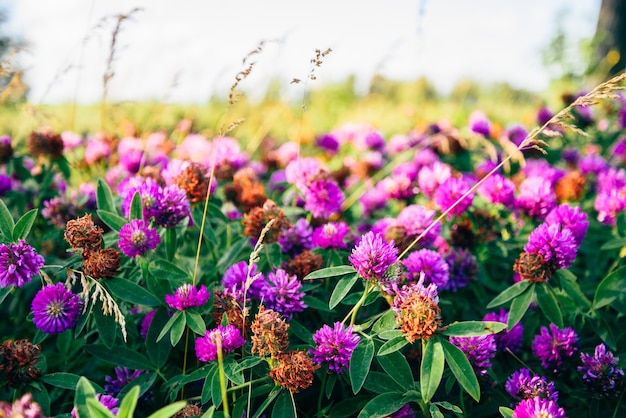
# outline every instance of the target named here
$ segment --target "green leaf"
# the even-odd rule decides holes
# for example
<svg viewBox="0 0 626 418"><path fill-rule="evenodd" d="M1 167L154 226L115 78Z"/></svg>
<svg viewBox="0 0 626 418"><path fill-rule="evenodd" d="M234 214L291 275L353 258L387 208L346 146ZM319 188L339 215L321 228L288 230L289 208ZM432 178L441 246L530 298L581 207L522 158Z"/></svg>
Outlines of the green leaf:
<svg viewBox="0 0 626 418"><path fill-rule="evenodd" d="M174 322L170 331L170 342L172 346L176 346L182 337L183 334L186 327L186 317L181 310L181 314L178 319Z"/></svg>
<svg viewBox="0 0 626 418"><path fill-rule="evenodd" d="M271 418L297 418L296 407L290 394L289 391L283 391L277 398L273 408Z"/></svg>
<svg viewBox="0 0 626 418"><path fill-rule="evenodd" d="M48 391L46 387L42 383L38 381L30 382L29 389L32 395L32 400L39 405L44 416L50 416L50 396ZM19 415L18 413L14 415Z"/></svg>
<svg viewBox="0 0 626 418"><path fill-rule="evenodd" d="M560 328L564 327L562 314L555 296L552 289L545 283L541 283L534 287L538 304L548 320L556 325Z"/></svg>
<svg viewBox="0 0 626 418"><path fill-rule="evenodd" d="M500 408L499 406L499 411L503 418L513 418L513 413L514 411L510 408L501 406Z"/></svg>
<svg viewBox="0 0 626 418"><path fill-rule="evenodd" d="M342 265L344 266L339 266L324 268L313 272L306 276L303 280L311 280L341 276L352 273L357 273L353 266L346 265Z"/></svg>
<svg viewBox="0 0 626 418"><path fill-rule="evenodd" d="M175 228L166 228L165 233L165 237L164 242L165 240L166 256L168 261L174 260L177 248L177 234Z"/></svg>
<svg viewBox="0 0 626 418"><path fill-rule="evenodd" d="M143 219L143 204L140 192L136 190L131 201L130 211L130 215L129 219Z"/></svg>
<svg viewBox="0 0 626 418"><path fill-rule="evenodd" d="M521 294L525 292L531 284L528 280L523 280L509 287L503 291L497 296L488 304L486 308L489 309L496 307L505 303L511 300Z"/></svg>
<svg viewBox="0 0 626 418"><path fill-rule="evenodd" d="M211 398L212 394L211 390L213 381L216 376L217 371L218 372L217 368L212 368L207 374L205 378L201 394L201 403L204 404L208 402ZM219 387L219 376L217 376L218 384Z"/></svg>
<svg viewBox="0 0 626 418"><path fill-rule="evenodd" d="M241 361L233 371L234 372L238 373L250 368L251 368L265 361L264 358L260 357L251 357Z"/></svg>
<svg viewBox="0 0 626 418"><path fill-rule="evenodd" d="M157 342L161 341L168 332L173 326L176 322L181 321L180 317L184 315L182 311L176 311L175 313L167 322L163 327L156 340Z"/></svg>
<svg viewBox="0 0 626 418"><path fill-rule="evenodd" d="M396 351L386 355L377 357L378 362L388 375L400 385L404 388L412 388L414 383L411 369L405 357L400 352Z"/></svg>
<svg viewBox="0 0 626 418"><path fill-rule="evenodd" d="M626 238L621 237L619 238L613 239L606 242L600 247L600 251L606 251L610 250L619 249L625 246L626 246Z"/></svg>
<svg viewBox="0 0 626 418"><path fill-rule="evenodd" d="M63 372L58 372L56 373L52 373L42 376L41 380L49 385L65 389L71 390L75 390L81 376L75 374Z"/></svg>
<svg viewBox="0 0 626 418"><path fill-rule="evenodd" d="M329 309L334 309L344 298L350 291L354 285L358 280L359 275L352 275L354 276L345 277L339 280L332 293L330 297L329 304Z"/></svg>
<svg viewBox="0 0 626 418"><path fill-rule="evenodd" d="M345 418L354 417L355 411L359 411L370 400L370 396L362 395L347 398L340 401L335 404L330 411L329 417L336 418Z"/></svg>
<svg viewBox="0 0 626 418"><path fill-rule="evenodd" d="M13 240L17 241L21 239L25 240L29 234L38 214L38 209L32 209L22 216L17 222L14 227L13 232Z"/></svg>
<svg viewBox="0 0 626 418"><path fill-rule="evenodd" d="M570 271L566 269L560 269L555 272L558 277L560 285L567 294L572 300L578 306L587 310L592 306L591 302L583 292L578 283L575 275Z"/></svg>
<svg viewBox="0 0 626 418"><path fill-rule="evenodd" d="M463 412L459 407L450 403L446 401L441 401L443 402L433 402L433 404L434 404L445 409L453 412L458 414L462 414Z"/></svg>
<svg viewBox="0 0 626 418"><path fill-rule="evenodd" d="M86 401L87 407L89 411L89 418L115 418L115 416L111 413L109 409L103 405L100 401L95 398L87 398ZM123 416L117 414L121 417Z"/></svg>
<svg viewBox="0 0 626 418"><path fill-rule="evenodd" d="M113 364L117 366L126 367L130 369L154 371L155 369L147 358L138 351L122 346L116 346L114 350L110 350L103 345L96 344L92 345L85 345L84 348L88 353L106 362Z"/></svg>
<svg viewBox="0 0 626 418"><path fill-rule="evenodd" d="M480 399L480 387L474 371L470 363L464 353L457 347L448 341L441 339L440 341L445 355L445 359L453 374L463 389L478 403Z"/></svg>
<svg viewBox="0 0 626 418"><path fill-rule="evenodd" d="M399 384L394 380L386 373L379 372L375 371L370 371L366 380L363 386L366 390L379 394L388 392L392 390L397 391L402 391L407 389ZM421 400L421 396L419 399Z"/></svg>
<svg viewBox="0 0 626 418"><path fill-rule="evenodd" d="M236 385L242 385L245 383L245 379L241 370L238 370L238 364L236 360L231 356L225 357L223 363L225 376Z"/></svg>
<svg viewBox="0 0 626 418"><path fill-rule="evenodd" d="M620 299L624 297L624 291L626 284L626 266L623 266L604 277L596 289L596 291L593 303L593 309L597 310L614 302L616 299Z"/></svg>
<svg viewBox="0 0 626 418"><path fill-rule="evenodd" d="M12 292L13 288L12 286L7 286L9 287L1 288L0 289L0 304L2 304L8 295Z"/></svg>
<svg viewBox="0 0 626 418"><path fill-rule="evenodd" d="M96 392L93 387L88 380L84 377L80 377L76 387L74 402L74 406L77 410L77 415L81 417L90 417L89 409L87 405L87 398L95 399Z"/></svg>
<svg viewBox="0 0 626 418"><path fill-rule="evenodd" d="M134 414L139 398L140 390L139 386L135 386L125 395L121 402L119 406L119 410L116 416L118 418L133 418Z"/></svg>
<svg viewBox="0 0 626 418"><path fill-rule="evenodd" d="M11 239L13 236L14 225L14 221L12 216L4 201L0 199L0 231L7 239Z"/></svg>
<svg viewBox="0 0 626 418"><path fill-rule="evenodd" d="M112 294L125 301L138 305L144 305L154 307L161 305L160 300L147 290L135 283L128 280L117 277L105 281L106 286Z"/></svg>
<svg viewBox="0 0 626 418"><path fill-rule="evenodd" d="M190 274L169 261L162 259L157 259L152 261L149 265L148 269L151 274L160 279L171 280L175 280L184 279L190 277Z"/></svg>
<svg viewBox="0 0 626 418"><path fill-rule="evenodd" d="M128 219L121 216L116 213L107 211L102 209L96 211L99 218L108 226L112 229L119 232L122 227L128 223Z"/></svg>
<svg viewBox="0 0 626 418"><path fill-rule="evenodd" d="M253 418L260 418L260 417L268 406L272 403L277 396L282 392L283 388L280 386L276 386L269 394L265 400L259 407L255 413L254 412Z"/></svg>
<svg viewBox="0 0 626 418"><path fill-rule="evenodd" d="M333 312L328 308L328 304L320 299L309 295L304 294L306 295L303 297L303 301L307 307L312 308L319 311L326 312Z"/></svg>
<svg viewBox="0 0 626 418"><path fill-rule="evenodd" d="M505 329L506 329L506 324L500 322L488 321L465 321L463 322L457 322L449 325L441 334L448 336L458 336L465 337L480 336L492 334L496 334Z"/></svg>
<svg viewBox="0 0 626 418"><path fill-rule="evenodd" d="M313 345L315 344L312 338L312 332L306 327L294 319L289 322L290 327L289 330L293 335L301 340L306 343Z"/></svg>
<svg viewBox="0 0 626 418"><path fill-rule="evenodd" d="M391 330L397 327L396 315L393 310L389 309L376 321L372 327L372 331L375 333L379 333L385 330Z"/></svg>
<svg viewBox="0 0 626 418"><path fill-rule="evenodd" d="M61 173L66 180L69 180L71 176L71 169L68 161L66 157L64 156L60 156L62 157L55 159L55 163Z"/></svg>
<svg viewBox="0 0 626 418"><path fill-rule="evenodd" d="M367 377L374 354L374 344L372 338L362 338L361 340L352 354L349 364L349 373L352 389L354 394L358 393L362 387Z"/></svg>
<svg viewBox="0 0 626 418"><path fill-rule="evenodd" d="M139 395L140 397L148 391L154 383L157 377L157 373L153 372L144 373L127 382L117 395L118 399L124 396L131 390L136 387L139 389Z"/></svg>
<svg viewBox="0 0 626 418"><path fill-rule="evenodd" d="M111 190L108 185L104 180L99 178L97 181L96 198L97 202L97 206L99 210L107 211L112 213L117 214L117 212Z"/></svg>
<svg viewBox="0 0 626 418"><path fill-rule="evenodd" d="M249 246L250 240L248 237L244 237L239 240L233 243L230 248L227 249L219 259L217 263L217 267L224 267L228 268L234 264L245 247Z"/></svg>
<svg viewBox="0 0 626 418"><path fill-rule="evenodd" d="M163 407L149 415L148 418L169 418L171 417L184 408L188 404L184 401L178 401Z"/></svg>
<svg viewBox="0 0 626 418"><path fill-rule="evenodd" d="M118 325L113 316L114 315L104 315L103 310L101 303L98 304L93 311L93 313L95 320L100 339L104 345L110 349L114 346L116 338Z"/></svg>
<svg viewBox="0 0 626 418"><path fill-rule="evenodd" d="M187 325L192 331L201 336L204 336L206 332L206 325L200 314L196 312L188 310L185 310L186 321Z"/></svg>
<svg viewBox="0 0 626 418"><path fill-rule="evenodd" d="M534 293L534 289L531 287L515 298L512 302L510 307L508 319L507 324L507 331L510 331L521 319L524 315L528 309L532 300Z"/></svg>
<svg viewBox="0 0 626 418"><path fill-rule="evenodd" d="M408 342L403 334L389 340L382 345L377 353L377 356L384 356L391 353L395 352L401 349L408 344Z"/></svg>
<svg viewBox="0 0 626 418"><path fill-rule="evenodd" d="M389 392L378 395L366 404L359 414L357 418L380 418L391 415L400 409L405 403L403 395L397 392Z"/></svg>
<svg viewBox="0 0 626 418"><path fill-rule="evenodd" d="M435 337L428 340L422 340L422 361L420 371L420 386L423 401L427 403L432 399L440 384L443 374L445 362L444 353L440 339Z"/></svg>

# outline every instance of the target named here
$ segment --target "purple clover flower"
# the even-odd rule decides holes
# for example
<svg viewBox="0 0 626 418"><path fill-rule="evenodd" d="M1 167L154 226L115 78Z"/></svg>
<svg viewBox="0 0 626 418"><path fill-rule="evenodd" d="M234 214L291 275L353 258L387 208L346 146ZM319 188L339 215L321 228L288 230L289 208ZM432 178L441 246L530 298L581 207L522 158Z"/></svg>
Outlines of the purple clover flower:
<svg viewBox="0 0 626 418"><path fill-rule="evenodd" d="M475 110L470 116L469 120L470 130L475 133L480 134L486 137L490 137L491 126L490 122L485 113L479 110Z"/></svg>
<svg viewBox="0 0 626 418"><path fill-rule="evenodd" d="M176 289L174 295L166 294L165 299L166 303L172 308L181 311L190 308L202 306L208 301L210 294L205 285L201 285L199 289L192 285L187 283Z"/></svg>
<svg viewBox="0 0 626 418"><path fill-rule="evenodd" d="M472 337L450 337L450 342L458 347L467 357L478 375L483 376L487 374L488 370L492 365L491 359L496 355L496 343L494 335L487 335Z"/></svg>
<svg viewBox="0 0 626 418"><path fill-rule="evenodd" d="M626 194L620 189L609 189L607 190L601 190L598 192L594 202L594 209L598 212L597 217L598 221L605 224L611 225L615 223L618 213L626 209Z"/></svg>
<svg viewBox="0 0 626 418"><path fill-rule="evenodd" d="M31 281L33 276L39 273L40 268L42 268L45 262L44 258L36 252L34 248L29 245L23 240L19 240L18 243L0 244L0 289L9 286L21 287L25 284Z"/></svg>
<svg viewBox="0 0 626 418"><path fill-rule="evenodd" d="M562 228L561 224L554 224L542 223L532 231L528 239L528 243L524 246L524 250L528 253L538 253L542 255L545 263L548 263L554 270L566 268L571 266L576 257L578 247L575 240L574 236L570 230L566 228Z"/></svg>
<svg viewBox="0 0 626 418"><path fill-rule="evenodd" d="M545 417L554 418L567 418L564 409L559 407L554 401L542 399L538 397L533 398L527 399L520 402L513 411L513 418L541 418Z"/></svg>
<svg viewBox="0 0 626 418"><path fill-rule="evenodd" d="M46 418L42 411L40 406L37 402L33 402L31 393L26 393L11 404L0 400L0 416L8 418Z"/></svg>
<svg viewBox="0 0 626 418"><path fill-rule="evenodd" d="M515 371L507 380L505 384L505 390L514 398L520 400L530 399L536 397L546 400L550 400L556 402L558 401L558 393L555 389L554 383L550 381L545 377L536 375L526 368L523 368L518 371Z"/></svg>
<svg viewBox="0 0 626 418"><path fill-rule="evenodd" d="M385 274L390 267L398 261L398 251L393 242L387 243L380 234L375 234L372 232L367 232L359 241L348 258L350 262L362 278L366 280L379 281L385 279Z"/></svg>
<svg viewBox="0 0 626 418"><path fill-rule="evenodd" d="M449 267L449 279L447 289L455 292L459 289L467 286L471 280L475 279L478 271L478 267L476 258L467 248L451 248L449 252L445 257L445 260Z"/></svg>
<svg viewBox="0 0 626 418"><path fill-rule="evenodd" d="M268 273L267 280L263 284L263 288L261 294L261 299L267 309L271 309L280 313L287 319L291 319L293 313L303 311L306 306L303 301L304 293L302 290L302 283L298 280L296 275L290 275L284 270L279 268L274 272Z"/></svg>
<svg viewBox="0 0 626 418"><path fill-rule="evenodd" d="M397 225L404 227L408 236L417 236L423 233L426 229L433 221L435 217L435 211L429 209L423 206L414 204L404 207L399 213L396 221ZM441 223L437 222L419 242L421 246L426 247L432 245L441 232Z"/></svg>
<svg viewBox="0 0 626 418"><path fill-rule="evenodd" d="M486 179L478 188L478 194L491 203L504 205L506 207L511 207L515 200L515 185L510 179L498 173L495 173Z"/></svg>
<svg viewBox="0 0 626 418"><path fill-rule="evenodd" d="M151 310L153 311L148 312L143 318L141 322L140 329L140 333L145 340L149 331L150 326L154 317L156 313L156 310Z"/></svg>
<svg viewBox="0 0 626 418"><path fill-rule="evenodd" d="M172 184L160 190L154 216L156 224L166 228L173 228L180 224L185 218L190 217L190 204L185 190L181 189L176 185Z"/></svg>
<svg viewBox="0 0 626 418"><path fill-rule="evenodd" d="M313 232L312 239L313 246L316 246L320 248L346 248L346 244L344 241L345 236L349 233L349 228L345 222L330 222L316 228Z"/></svg>
<svg viewBox="0 0 626 418"><path fill-rule="evenodd" d="M248 275L248 264L245 260L240 262L236 263L227 269L222 278L222 284L225 294L233 298L239 302L243 302L245 288ZM247 300L251 298L260 299L264 288L263 284L265 281L263 274L256 271L256 264L253 264L250 273L251 284L249 286Z"/></svg>
<svg viewBox="0 0 626 418"><path fill-rule="evenodd" d="M442 212L447 210L451 207L471 188L467 181L461 178L451 177L441 184L435 193L435 203L438 205ZM461 201L450 211L450 215L460 215L466 211L472 204L474 196L473 191Z"/></svg>
<svg viewBox="0 0 626 418"><path fill-rule="evenodd" d="M420 250L411 252L402 262L409 272L407 276L407 281L417 281L423 273L425 283L434 283L439 289L443 289L447 288L449 280L449 267L439 252L428 249L422 249Z"/></svg>
<svg viewBox="0 0 626 418"><path fill-rule="evenodd" d="M502 331L495 335L497 348L501 351L509 350L515 353L519 352L522 346L523 340L523 325L519 322L509 331ZM503 308L498 312L492 312L488 313L484 316L483 321L493 321L507 324L509 313Z"/></svg>
<svg viewBox="0 0 626 418"><path fill-rule="evenodd" d="M571 207L567 204L561 204L553 209L548 215L545 220L545 224L560 224L562 228L566 228L570 230L574 238L576 245L580 246L585 237L588 228L587 213L581 211L579 207Z"/></svg>
<svg viewBox="0 0 626 418"><path fill-rule="evenodd" d="M142 179L141 177L136 177L128 180L128 183L121 183L118 191L121 195L125 196L122 205L122 210L126 218L130 218L130 209L133 198L136 192L139 192L141 198L143 210L143 218L149 220L157 214L161 187L151 178Z"/></svg>
<svg viewBox="0 0 626 418"><path fill-rule="evenodd" d="M519 124L515 124L507 129L505 133L507 137L511 142L517 146L521 145L525 138L527 137L528 133L527 129L523 126Z"/></svg>
<svg viewBox="0 0 626 418"><path fill-rule="evenodd" d="M316 344L315 350L309 350L309 353L313 356L313 360L319 364L324 362L328 363L329 370L340 375L344 370L348 368L350 359L360 340L359 336L353 333L352 325L345 328L341 322L335 322L333 328L325 324L317 331L313 335L313 339Z"/></svg>
<svg viewBox="0 0 626 418"><path fill-rule="evenodd" d="M572 356L577 349L576 346L578 339L576 332L571 328L567 327L563 329L559 329L556 325L550 324L549 328L542 327L539 334L535 336L532 345L533 354L541 360L542 366L547 369L551 369L555 372L558 371L557 367L561 365L564 359Z"/></svg>
<svg viewBox="0 0 626 418"><path fill-rule="evenodd" d="M436 190L438 190L439 186L452 176L452 171L449 165L446 164L437 160L432 163L432 165L422 167L418 173L418 184L420 191L430 198L434 197Z"/></svg>
<svg viewBox="0 0 626 418"><path fill-rule="evenodd" d="M344 195L339 186L331 179L319 178L308 183L304 189L305 209L311 212L312 215L317 218L328 218L333 214L341 210L341 205L344 199Z"/></svg>
<svg viewBox="0 0 626 418"><path fill-rule="evenodd" d="M521 170L521 171L525 176L527 178L540 177L549 181L552 186L565 175L565 171L552 165L546 159L529 159Z"/></svg>
<svg viewBox="0 0 626 418"><path fill-rule="evenodd" d="M122 253L131 258L142 255L149 250L153 250L160 244L161 240L156 228L151 228L148 222L141 219L134 219L122 227L119 232L119 239L118 244Z"/></svg>
<svg viewBox="0 0 626 418"><path fill-rule="evenodd" d="M218 327L212 330L207 330L204 337L197 337L195 344L195 350L197 358L201 361L206 362L217 360L217 339L221 339L221 347L224 354L229 353L245 344L246 342L239 329L233 325L230 324L226 326L218 325Z"/></svg>
<svg viewBox="0 0 626 418"><path fill-rule="evenodd" d="M98 393L95 396L97 400L113 414L113 416L117 416L119 409L117 406L119 402L119 399L109 395ZM71 412L72 418L79 418L76 408L74 407Z"/></svg>
<svg viewBox="0 0 626 418"><path fill-rule="evenodd" d="M146 372L147 371L141 370L135 370L131 372L128 368L124 367L116 366L114 370L115 376L105 376L105 384L104 388L106 393L111 393L117 396L126 385L133 380Z"/></svg>
<svg viewBox="0 0 626 418"><path fill-rule="evenodd" d="M592 174L596 175L606 170L609 165L607 161L600 155L595 154L593 155L588 155L581 157L578 163L578 167L582 175L587 175Z"/></svg>
<svg viewBox="0 0 626 418"><path fill-rule="evenodd" d="M599 344L595 349L594 354L581 353L581 360L583 364L577 368L578 372L583 373L582 379L587 386L592 390L595 397L608 397L619 394L624 378L624 370L617 367L619 358L615 357L612 352L606 350L605 344Z"/></svg>
<svg viewBox="0 0 626 418"><path fill-rule="evenodd" d="M313 229L305 218L300 218L293 226L285 231L283 231L279 237L278 241L283 252L291 256L297 255L298 254L305 250L310 250L313 246L312 237Z"/></svg>
<svg viewBox="0 0 626 418"><path fill-rule="evenodd" d="M521 209L530 216L541 219L547 215L556 205L556 196L553 190L551 182L543 177L535 176L526 178L520 185L519 192L516 201L516 206Z"/></svg>
<svg viewBox="0 0 626 418"><path fill-rule="evenodd" d="M32 301L31 310L33 313L33 321L36 327L45 333L54 334L61 333L75 326L83 306L83 302L79 296L66 289L63 283L58 283L55 285L48 285L39 290Z"/></svg>

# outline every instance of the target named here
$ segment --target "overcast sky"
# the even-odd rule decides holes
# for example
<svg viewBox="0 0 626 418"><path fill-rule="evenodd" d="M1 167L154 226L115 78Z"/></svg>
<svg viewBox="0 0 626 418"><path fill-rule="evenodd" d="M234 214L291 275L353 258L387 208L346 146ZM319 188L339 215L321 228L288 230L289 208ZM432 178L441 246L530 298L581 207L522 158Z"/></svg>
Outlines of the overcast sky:
<svg viewBox="0 0 626 418"><path fill-rule="evenodd" d="M267 41L263 52L249 59L257 63L250 76L239 86L252 96L264 90L270 79L278 77L287 82L294 78L306 79L315 49L333 48L321 67L316 69L317 83L341 80L353 73L357 78L357 86L365 87L375 72L391 78L410 79L426 75L441 91L448 91L460 78L471 77L480 81L507 81L516 86L538 91L548 86L549 76L542 63L541 52L556 33L559 18L572 39L589 38L594 31L601 0L374 0L91 0L0 0L10 18L7 29L23 38L30 45L19 61L26 67L25 78L31 87L30 100L36 103L65 101L96 102L102 97L103 81L116 14L125 14L137 7L142 8L124 22L118 36L113 68L115 73L109 84L109 97L115 100L140 100L149 99L202 103L214 94L226 95L238 72L243 69L242 59L263 40ZM287 88L296 92L303 86L292 85Z"/></svg>

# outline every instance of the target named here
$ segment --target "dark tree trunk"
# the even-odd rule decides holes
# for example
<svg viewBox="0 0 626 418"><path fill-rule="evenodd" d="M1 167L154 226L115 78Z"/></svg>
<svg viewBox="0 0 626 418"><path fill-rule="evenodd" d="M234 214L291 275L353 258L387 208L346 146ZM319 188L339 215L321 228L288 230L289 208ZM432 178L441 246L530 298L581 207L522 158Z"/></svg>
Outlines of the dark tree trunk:
<svg viewBox="0 0 626 418"><path fill-rule="evenodd" d="M614 75L625 70L626 66L626 0L602 0L596 31L594 36L595 54L591 66L591 70L606 72L610 75Z"/></svg>

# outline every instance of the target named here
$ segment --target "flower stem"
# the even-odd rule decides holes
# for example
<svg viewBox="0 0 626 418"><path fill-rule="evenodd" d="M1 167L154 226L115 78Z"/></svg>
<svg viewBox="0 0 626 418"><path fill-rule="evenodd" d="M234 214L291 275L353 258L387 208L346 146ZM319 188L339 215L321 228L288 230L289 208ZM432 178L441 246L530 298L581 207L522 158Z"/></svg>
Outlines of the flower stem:
<svg viewBox="0 0 626 418"><path fill-rule="evenodd" d="M350 316L350 325L354 325L358 311L365 301L367 296L374 289L374 285L368 281L366 281L365 289L362 296L354 307L350 311L347 315L342 322L343 324Z"/></svg>
<svg viewBox="0 0 626 418"><path fill-rule="evenodd" d="M217 351L218 368L219 376L220 387L222 399L224 416L226 418L230 418L228 403L227 389L226 384L226 378L224 370L221 335L217 335L215 339Z"/></svg>

